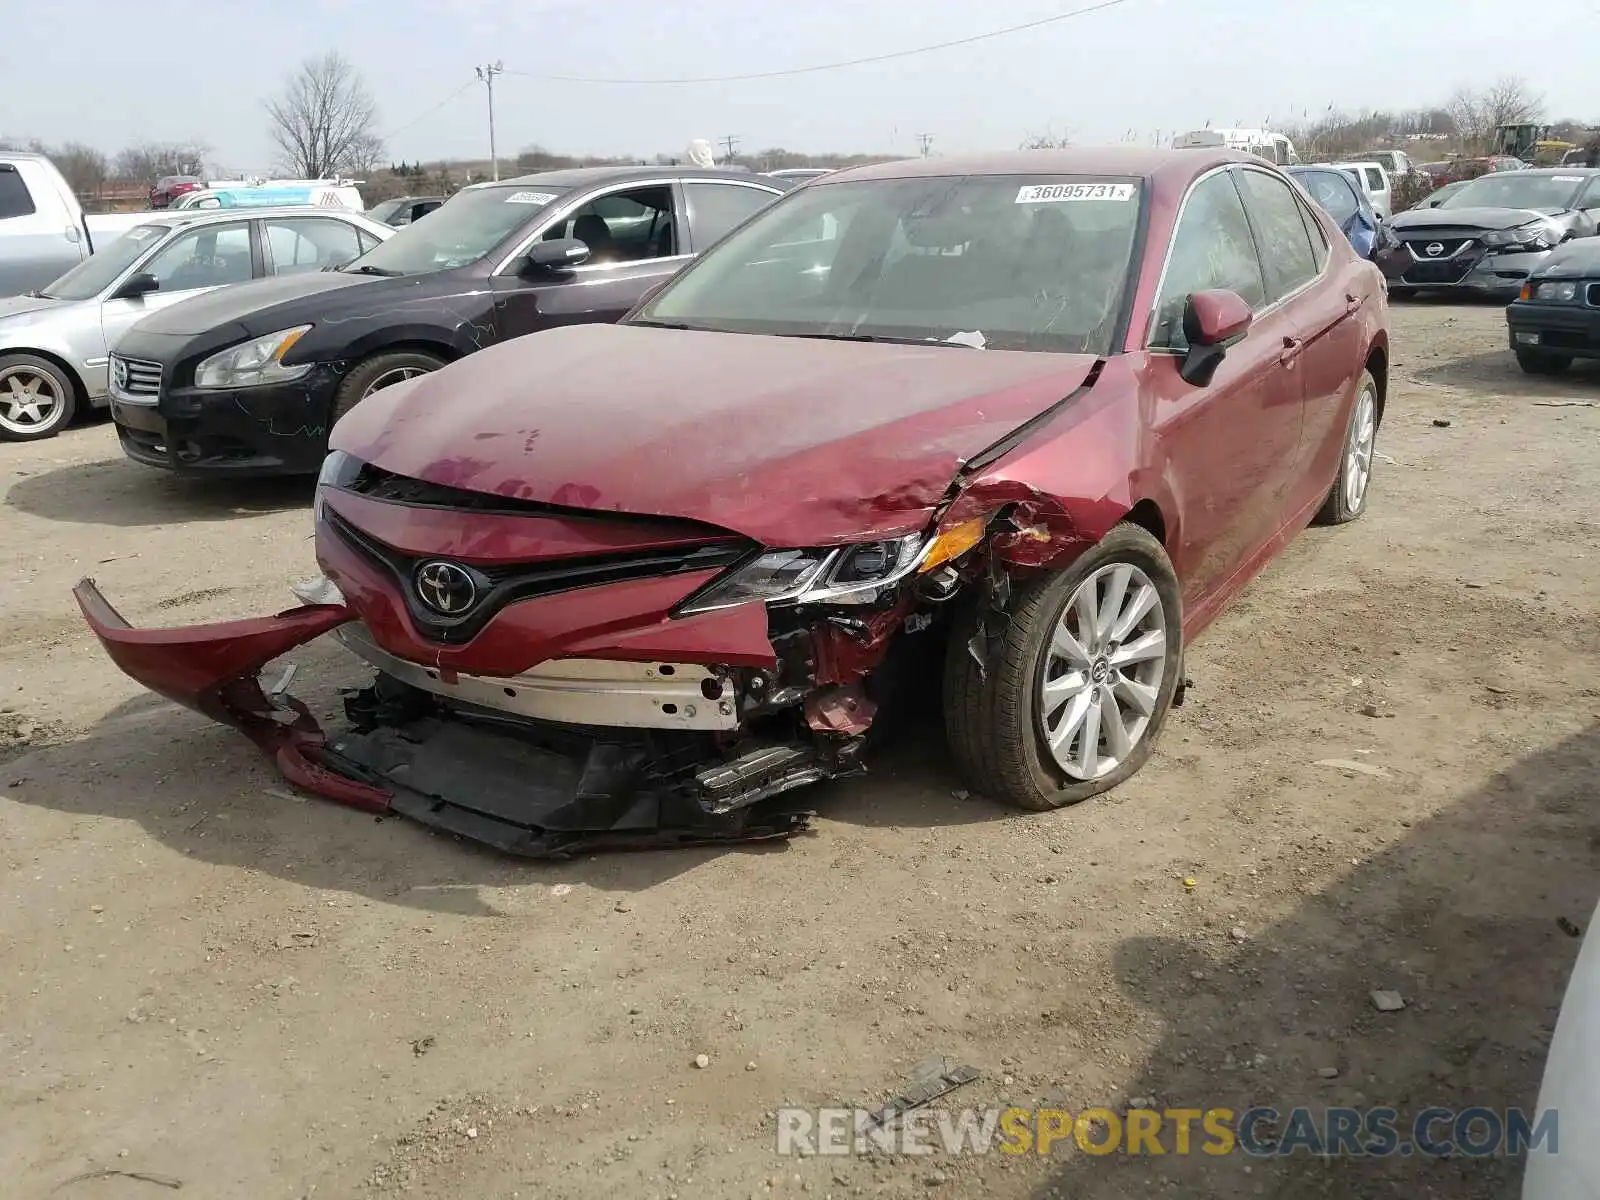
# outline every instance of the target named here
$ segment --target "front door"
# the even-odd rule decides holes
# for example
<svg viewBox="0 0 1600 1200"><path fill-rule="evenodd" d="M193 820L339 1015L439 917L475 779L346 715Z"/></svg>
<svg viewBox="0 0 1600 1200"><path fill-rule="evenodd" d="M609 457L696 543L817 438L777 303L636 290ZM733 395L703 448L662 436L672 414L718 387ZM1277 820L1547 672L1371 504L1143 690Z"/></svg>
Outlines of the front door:
<svg viewBox="0 0 1600 1200"><path fill-rule="evenodd" d="M1148 342L1155 395L1152 418L1165 472L1182 514L1172 554L1183 588L1186 612L1221 588L1277 530L1283 488L1299 448L1303 404L1298 332L1281 307L1273 307L1269 285L1231 170L1218 170L1193 185L1182 209ZM1209 384L1200 388L1184 381L1178 373L1187 344L1181 325L1187 297L1195 291L1225 289L1241 296L1258 316L1245 338L1229 349Z"/></svg>
<svg viewBox="0 0 1600 1200"><path fill-rule="evenodd" d="M591 256L582 266L564 271L528 270L516 261L491 281L496 294L495 322L498 341L557 326L584 323L615 322L631 309L652 285L671 276L689 260L677 188L664 183L609 192L577 207L542 235L548 242L571 236L588 244Z"/></svg>
<svg viewBox="0 0 1600 1200"><path fill-rule="evenodd" d="M249 220L202 226L182 234L129 274L149 273L159 281L157 290L132 298L107 300L101 304L101 326L108 352L133 324L149 314L219 286L248 281L257 274L256 256L252 252ZM101 395L107 390L106 362L103 357L86 384L91 395Z"/></svg>

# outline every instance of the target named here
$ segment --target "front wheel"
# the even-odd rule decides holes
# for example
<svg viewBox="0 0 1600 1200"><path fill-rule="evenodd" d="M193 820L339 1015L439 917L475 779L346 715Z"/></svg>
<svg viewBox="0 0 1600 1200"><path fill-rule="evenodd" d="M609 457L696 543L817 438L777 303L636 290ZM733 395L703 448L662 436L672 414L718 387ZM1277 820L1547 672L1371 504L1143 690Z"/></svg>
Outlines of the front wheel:
<svg viewBox="0 0 1600 1200"><path fill-rule="evenodd" d="M1519 367L1527 374L1550 376L1564 373L1572 364L1572 357L1543 351L1516 349L1515 354Z"/></svg>
<svg viewBox="0 0 1600 1200"><path fill-rule="evenodd" d="M362 400L388 386L437 370L445 364L443 360L431 354L419 351L402 350L377 353L359 363L342 381L335 397L334 422L343 417Z"/></svg>
<svg viewBox="0 0 1600 1200"><path fill-rule="evenodd" d="M1048 810L1073 804L1110 789L1133 775L1145 762L1169 710L1182 668L1181 592L1161 542L1139 526L1122 523L1065 570L1035 579L1015 590L1006 614L984 613L976 606L954 628L947 653L944 688L947 735L959 770L974 790L1028 810ZM981 666L973 654L974 638L986 650ZM983 622L1004 631L986 637Z"/></svg>
<svg viewBox="0 0 1600 1200"><path fill-rule="evenodd" d="M0 441L33 441L55 436L72 418L76 405L76 389L60 368L48 360L34 355L18 353L0 356Z"/></svg>

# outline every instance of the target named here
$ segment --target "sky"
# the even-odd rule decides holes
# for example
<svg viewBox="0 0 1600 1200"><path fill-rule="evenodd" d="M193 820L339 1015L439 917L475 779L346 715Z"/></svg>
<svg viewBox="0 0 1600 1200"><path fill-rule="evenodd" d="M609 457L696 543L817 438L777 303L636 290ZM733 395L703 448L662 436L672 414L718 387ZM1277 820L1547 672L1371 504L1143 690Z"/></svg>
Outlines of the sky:
<svg viewBox="0 0 1600 1200"><path fill-rule="evenodd" d="M658 85L563 82L549 75L674 80L774 71L885 54L969 36L1087 6L1089 0L812 0L519 0L211 0L198 4L168 0L0 0L9 54L0 108L0 136L86 142L111 153L132 142L197 140L211 148L210 166L255 171L275 166L263 105L300 61L334 48L351 60L376 100L391 159L483 158L488 155L487 96L472 67L499 59L505 72L495 80L497 146L503 158L532 143L560 153L631 154L681 153L691 138L736 135L741 152L781 145L802 152L918 153L920 133L941 153L1013 148L1027 136L1053 132L1087 144L1235 123L1253 126L1327 111L1440 105L1458 85L1482 85L1518 69L1546 99L1545 116L1600 120L1600 89L1590 56L1541 48L1541 30L1600 33L1600 0L1542 0L1535 29L1494 0L1123 0L1115 7L1008 36L880 63L779 78L710 84Z"/></svg>

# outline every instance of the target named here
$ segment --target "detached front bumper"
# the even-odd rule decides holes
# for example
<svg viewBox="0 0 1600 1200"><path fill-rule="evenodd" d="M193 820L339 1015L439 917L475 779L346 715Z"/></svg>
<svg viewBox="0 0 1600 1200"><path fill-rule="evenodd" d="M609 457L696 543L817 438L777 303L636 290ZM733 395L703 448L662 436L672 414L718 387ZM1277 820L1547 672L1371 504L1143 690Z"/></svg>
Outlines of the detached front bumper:
<svg viewBox="0 0 1600 1200"><path fill-rule="evenodd" d="M1480 245L1471 241L1452 256L1437 258L1426 257L1425 249L1428 242L1407 242L1407 251L1413 262L1398 279L1391 278L1391 284L1430 291L1451 291L1493 297L1515 298L1530 273L1543 263L1549 254L1549 250L1512 253L1489 253Z"/></svg>
<svg viewBox="0 0 1600 1200"><path fill-rule="evenodd" d="M375 813L398 812L426 824L527 857L560 857L602 848L638 848L783 838L803 830L813 812L782 799L794 788L856 770L859 739L767 740L743 732L751 701L737 671L708 664L555 659L513 676L481 676L410 662L380 650L344 603L311 604L262 618L170 629L133 629L86 578L73 591L86 620L120 670L152 691L247 734L293 784L337 802ZM379 672L373 685L345 696L350 730L330 738L302 703L280 688L264 691L258 675L271 660L330 631Z"/></svg>

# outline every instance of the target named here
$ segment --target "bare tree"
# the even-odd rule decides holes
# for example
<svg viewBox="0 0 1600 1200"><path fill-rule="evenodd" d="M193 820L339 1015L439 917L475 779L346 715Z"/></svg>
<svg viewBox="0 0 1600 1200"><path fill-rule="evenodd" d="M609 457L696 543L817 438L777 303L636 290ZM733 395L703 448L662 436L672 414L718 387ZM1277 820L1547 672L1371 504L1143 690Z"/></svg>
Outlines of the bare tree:
<svg viewBox="0 0 1600 1200"><path fill-rule="evenodd" d="M1068 148L1072 144L1070 134L1056 134L1052 128L1047 128L1044 133L1027 135L1018 148L1026 150L1039 150Z"/></svg>
<svg viewBox="0 0 1600 1200"><path fill-rule="evenodd" d="M376 105L357 71L340 53L333 51L307 60L291 75L281 95L265 102L270 119L269 132L284 159L285 168L302 178L322 178L371 170L383 154L383 141L376 130Z"/></svg>
<svg viewBox="0 0 1600 1200"><path fill-rule="evenodd" d="M81 143L69 142L51 151L50 156L72 190L80 196L98 195L109 177L110 167L106 155L97 149Z"/></svg>
<svg viewBox="0 0 1600 1200"><path fill-rule="evenodd" d="M204 176L204 160L209 148L199 143L140 143L126 148L116 156L112 173L119 180L151 186L162 176L175 175Z"/></svg>
<svg viewBox="0 0 1600 1200"><path fill-rule="evenodd" d="M1525 80L1508 74L1481 91L1465 85L1457 89L1445 106L1464 149L1481 154L1489 148L1495 129L1501 125L1531 123L1538 119L1543 107L1543 98L1530 90Z"/></svg>
<svg viewBox="0 0 1600 1200"><path fill-rule="evenodd" d="M0 150L4 151L38 153L42 154L47 152L47 148L43 142L36 138L0 138Z"/></svg>

